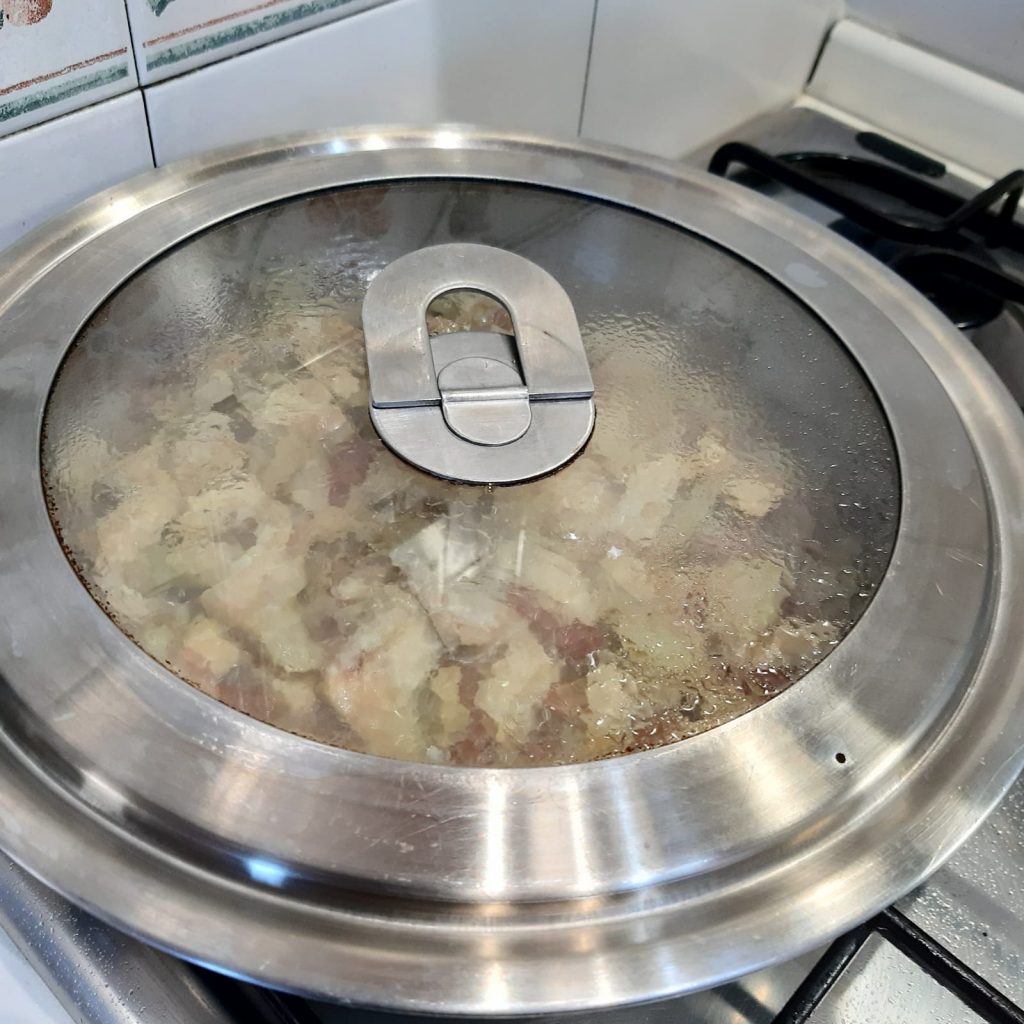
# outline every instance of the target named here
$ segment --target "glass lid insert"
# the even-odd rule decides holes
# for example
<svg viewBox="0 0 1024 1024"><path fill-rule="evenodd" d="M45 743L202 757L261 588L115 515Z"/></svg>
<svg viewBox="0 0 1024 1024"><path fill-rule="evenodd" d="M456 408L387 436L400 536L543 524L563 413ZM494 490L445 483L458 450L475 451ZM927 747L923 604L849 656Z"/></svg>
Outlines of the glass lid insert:
<svg viewBox="0 0 1024 1024"><path fill-rule="evenodd" d="M496 767L573 763L662 746L713 728L766 702L816 665L851 630L884 574L895 538L899 491L895 452L882 411L863 375L830 330L775 282L736 256L674 226L620 207L529 186L463 181L407 181L311 195L225 222L153 261L100 307L70 349L50 395L41 452L53 525L85 586L124 632L180 678L232 707L273 725L336 746L404 760ZM574 305L594 382L597 426L582 454L550 477L506 487L455 484L414 469L384 447L370 420L360 304L371 279L411 250L452 241L483 243L526 256L555 277ZM444 294L427 311L431 334L511 330L506 309L484 295Z"/></svg>

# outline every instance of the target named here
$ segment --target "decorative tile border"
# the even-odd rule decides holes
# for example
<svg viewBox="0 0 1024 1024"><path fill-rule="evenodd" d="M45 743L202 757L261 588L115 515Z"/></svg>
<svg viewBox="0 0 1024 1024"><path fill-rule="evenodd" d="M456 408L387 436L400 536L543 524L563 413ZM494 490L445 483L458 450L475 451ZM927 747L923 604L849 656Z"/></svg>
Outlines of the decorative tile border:
<svg viewBox="0 0 1024 1024"><path fill-rule="evenodd" d="M25 95L0 103L0 122L34 112L49 105L62 102L86 92L129 78L130 74L129 60L118 65L84 76L77 77L43 90L30 89ZM117 51L71 65L66 68L0 90L0 101L7 94L28 89L44 81L60 77L66 73L115 56L127 54L127 47Z"/></svg>
<svg viewBox="0 0 1024 1024"><path fill-rule="evenodd" d="M389 0L260 0L204 0L201 21L195 18L200 11L195 0L128 0L128 8L136 38L136 56L141 82L148 84L290 34L384 3Z"/></svg>
<svg viewBox="0 0 1024 1024"><path fill-rule="evenodd" d="M0 6L5 16L0 26L0 135L6 135L132 89L137 81L124 0L2 0Z"/></svg>
<svg viewBox="0 0 1024 1024"><path fill-rule="evenodd" d="M282 27L311 16L349 4L353 0L312 0L279 12L268 14L167 48L146 59L147 70L170 64ZM234 15L228 15L205 22L191 30L182 30L143 43L144 48L149 48L185 35L192 31L199 31L281 4L286 0L267 0Z"/></svg>
<svg viewBox="0 0 1024 1024"><path fill-rule="evenodd" d="M0 0L0 137L126 91L140 83L147 85L253 48L387 3L393 0Z"/></svg>

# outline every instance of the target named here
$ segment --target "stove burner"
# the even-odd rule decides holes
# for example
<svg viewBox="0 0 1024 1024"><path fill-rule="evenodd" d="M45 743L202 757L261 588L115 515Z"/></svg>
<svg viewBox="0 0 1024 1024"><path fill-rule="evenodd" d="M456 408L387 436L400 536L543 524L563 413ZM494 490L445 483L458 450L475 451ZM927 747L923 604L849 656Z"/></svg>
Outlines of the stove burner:
<svg viewBox="0 0 1024 1024"><path fill-rule="evenodd" d="M1005 307L1004 299L1012 299L1012 294L1000 294L998 280L1005 276L983 245L971 245L964 254L914 246L879 237L845 217L829 223L831 229L895 270L935 305L961 330L971 330L981 327L997 318ZM981 263L994 276L984 281L974 281L973 269ZM949 258L946 262L929 258L940 254Z"/></svg>
<svg viewBox="0 0 1024 1024"><path fill-rule="evenodd" d="M1002 312L1004 300L1024 305L1024 284L1004 272L985 254L977 258L957 252L924 249L904 253L892 260L891 266L941 309L962 329L978 328L992 321Z"/></svg>
<svg viewBox="0 0 1024 1024"><path fill-rule="evenodd" d="M1024 256L1024 228L1013 220L1024 188L1024 170L1015 170L967 201L907 170L863 158L805 151L774 157L748 144L733 142L718 148L709 165L710 172L725 176L735 163L748 169L740 180L752 185L769 180L786 186L843 215L829 226L895 270L934 303L961 329L979 328L1000 316L1005 302L1024 303L1024 282L1010 275L995 258L999 250Z"/></svg>

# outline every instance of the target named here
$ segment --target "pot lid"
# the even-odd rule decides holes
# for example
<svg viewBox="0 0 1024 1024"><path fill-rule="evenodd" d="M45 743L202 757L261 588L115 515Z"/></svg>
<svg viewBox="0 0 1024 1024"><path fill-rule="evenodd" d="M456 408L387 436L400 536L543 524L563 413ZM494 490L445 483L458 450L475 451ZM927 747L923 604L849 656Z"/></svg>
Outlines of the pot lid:
<svg viewBox="0 0 1024 1024"><path fill-rule="evenodd" d="M1024 761L1024 430L1019 413L982 360L932 306L873 260L821 228L747 190L679 166L609 150L457 128L324 133L246 146L152 173L84 204L17 246L0 264L0 847L86 908L167 949L273 986L388 1008L495 1016L610 1006L706 987L811 949L903 895L941 862L995 804ZM625 734L592 732L605 666L621 691L670 694L666 731L640 732L638 747L706 726L738 709L684 716L679 663L700 653L709 678L699 677L701 700L745 665L758 708L682 741L627 753ZM411 431L391 453L376 430L408 417L473 446L474 479L542 422L563 416L576 430L532 451L551 460L551 476L503 487L457 483ZM444 644L458 617L416 592L416 571L439 565L445 594L460 580L458 554L484 545L485 583L503 589L519 645ZM325 687L340 638L359 637L358 681L383 688L405 678L424 699L419 718L357 733ZM783 651L776 617L849 632L799 681L770 700L755 680L769 641ZM717 577L699 636L689 647L620 628L625 594L659 621L688 573ZM377 566L380 574L350 623L337 620L345 592L327 590L335 626L309 615L310 581L338 565L335 536L310 540L315 522L335 524L338 535L364 532L346 580ZM427 296L416 296L424 324L378 335L366 292L387 296L409 257L442 256ZM553 326L523 309L521 290L474 267L449 276L454 251L436 246L488 246L562 308ZM217 617L226 608L291 616L320 665L285 670L270 656L275 621L241 626ZM395 391L359 369L416 339L437 393ZM518 740L517 709L485 685L500 660L542 650ZM225 702L242 675L212 672L218 653L270 666L260 683L283 700L243 712ZM586 360L560 382L533 376L532 340L547 329L564 355L578 335ZM457 763L467 747L437 742L440 708L488 725L487 742L470 749L486 766ZM126 621L159 599L173 645L161 649ZM146 590L186 543L210 553L186 562L189 587ZM275 513L204 525L203 493ZM333 438L363 450L329 478L343 504L323 508ZM294 720L303 699L336 723L324 743ZM437 281L483 290L505 311L432 291ZM203 596L249 565L262 587L224 586L222 607ZM446 705L431 684L445 668L458 670L459 702ZM188 643L173 615L210 621ZM522 569L498 542L523 537ZM374 757L356 748L370 736L391 748ZM855 593L823 572L853 570ZM531 602L508 570L531 574Z"/></svg>
<svg viewBox="0 0 1024 1024"><path fill-rule="evenodd" d="M894 448L880 406L861 371L829 328L792 294L736 254L653 217L586 197L516 184L458 180L397 182L308 196L223 223L150 263L98 309L68 352L47 408L42 458L53 518L64 546L96 600L147 653L208 694L265 722L347 749L405 759L479 766L545 765L589 760L670 743L728 721L777 694L822 659L857 621L887 566L895 534L898 487ZM544 358L575 330L594 395L537 402L503 401L527 416L524 443L550 426L542 416L567 408L582 415L580 433L551 475L505 487L469 486L415 469L388 449L387 415L410 417L417 439L472 404L431 408L414 395L409 409L377 408L384 376L373 382L374 342L395 338L402 317L431 334L427 392L464 367L500 366L514 384L543 382ZM477 448L486 475L516 464L516 445L499 440ZM519 273L528 275L509 309L485 293L449 287L468 278L511 291ZM417 353L404 350L395 365L407 373ZM565 300L553 312L544 279ZM535 328L540 340L529 350L520 338ZM540 366L518 366L536 351Z"/></svg>

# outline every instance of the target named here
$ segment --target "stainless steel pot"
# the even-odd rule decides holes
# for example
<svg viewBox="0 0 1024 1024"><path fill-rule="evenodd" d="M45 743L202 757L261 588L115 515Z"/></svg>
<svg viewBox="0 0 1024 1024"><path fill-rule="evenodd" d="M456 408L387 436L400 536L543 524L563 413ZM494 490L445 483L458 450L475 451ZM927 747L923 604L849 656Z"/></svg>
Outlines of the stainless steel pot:
<svg viewBox="0 0 1024 1024"><path fill-rule="evenodd" d="M309 135L225 152L155 172L92 200L17 246L0 267L0 621L0 774L0 846L38 877L104 919L183 956L286 989L377 1006L450 1013L510 1014L625 1004L705 987L807 950L865 918L924 879L981 822L1024 762L1021 594L1024 435L1020 416L990 371L949 323L894 276L837 237L717 178L612 150L450 128ZM832 331L862 370L887 417L899 466L900 516L891 562L872 602L839 646L793 687L742 718L677 744L591 763L535 768L486 769L400 762L312 742L246 716L183 683L123 634L90 597L59 546L45 503L39 456L45 404L66 351L100 304L156 256L229 218L303 194L364 183L448 179L530 185L589 198L675 225L750 264Z"/></svg>

